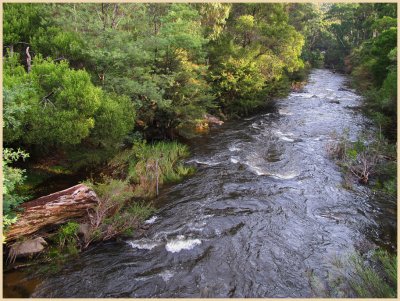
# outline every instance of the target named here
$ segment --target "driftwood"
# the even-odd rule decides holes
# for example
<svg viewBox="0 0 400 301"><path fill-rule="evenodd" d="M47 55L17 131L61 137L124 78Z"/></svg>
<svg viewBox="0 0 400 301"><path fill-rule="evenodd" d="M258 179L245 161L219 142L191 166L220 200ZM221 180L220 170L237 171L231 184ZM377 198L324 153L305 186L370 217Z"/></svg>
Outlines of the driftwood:
<svg viewBox="0 0 400 301"><path fill-rule="evenodd" d="M98 198L95 192L90 188L82 184L80 184L58 192L24 203L21 206L23 210L18 218L16 223L12 225L6 235L7 242L13 241L21 237L31 235L44 228L63 223L73 218L80 217L87 215L88 210L94 207L98 202Z"/></svg>

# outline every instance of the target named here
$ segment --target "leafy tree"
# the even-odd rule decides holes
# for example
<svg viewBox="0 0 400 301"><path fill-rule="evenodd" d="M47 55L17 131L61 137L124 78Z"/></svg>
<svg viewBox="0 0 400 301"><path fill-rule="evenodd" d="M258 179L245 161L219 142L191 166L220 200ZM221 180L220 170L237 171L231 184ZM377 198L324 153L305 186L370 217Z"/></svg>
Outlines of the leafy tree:
<svg viewBox="0 0 400 301"><path fill-rule="evenodd" d="M288 16L284 5L276 4L267 6L258 4L242 4L233 7L231 15L227 22L228 30L216 40L210 43L211 69L210 79L223 111L231 115L240 114L247 114L266 101L261 96L277 87L276 82L283 80L287 73L293 72L303 67L303 63L300 57L302 47L304 43L303 36L296 31L294 27L288 24Z"/></svg>
<svg viewBox="0 0 400 301"><path fill-rule="evenodd" d="M31 72L27 73L22 66L16 64L16 58L10 58L5 60L4 76L5 96L4 110L6 119L5 128L5 141L9 143L19 140L19 142L31 147L38 147L43 150L48 150L55 147L61 149L82 143L90 140L98 147L110 147L114 148L120 144L124 138L134 126L135 110L129 99L104 92L99 88L94 86L91 82L89 74L83 70L72 70L66 61L55 62L50 59L43 59L36 57L33 63ZM20 87L29 87L16 92L11 92Z"/></svg>

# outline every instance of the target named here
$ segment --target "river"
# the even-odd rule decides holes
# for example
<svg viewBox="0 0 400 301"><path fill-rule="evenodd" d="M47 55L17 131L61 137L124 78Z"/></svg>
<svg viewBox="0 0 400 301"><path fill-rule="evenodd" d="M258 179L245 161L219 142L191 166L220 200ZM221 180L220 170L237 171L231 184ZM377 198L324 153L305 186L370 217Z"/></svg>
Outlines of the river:
<svg viewBox="0 0 400 301"><path fill-rule="evenodd" d="M360 132L372 124L356 109L363 99L345 86L346 76L319 69L312 72L304 92L291 94L277 102L274 109L243 120L228 122L208 135L191 141L192 156L187 163L197 165L197 173L183 182L164 189L157 200L158 212L147 221L149 228L143 236L125 241L102 243L81 254L78 258L71 261L57 274L42 280L34 289L31 296L38 297L252 297L313 297L315 293L310 283L310 273L322 281L327 281L335 267L335 258L343 258L359 250L367 250L380 246L392 251L396 250L396 204L386 199L374 197L371 190L355 183L353 191L342 187L343 175L337 165L327 155L326 144L333 139L332 132L342 133L347 128L351 139L355 139Z"/></svg>

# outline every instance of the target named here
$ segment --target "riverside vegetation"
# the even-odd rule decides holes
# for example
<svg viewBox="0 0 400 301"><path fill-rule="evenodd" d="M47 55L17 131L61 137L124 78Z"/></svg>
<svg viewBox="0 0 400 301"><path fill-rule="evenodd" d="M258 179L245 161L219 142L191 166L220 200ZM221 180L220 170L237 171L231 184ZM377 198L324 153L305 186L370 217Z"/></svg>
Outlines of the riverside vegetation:
<svg viewBox="0 0 400 301"><path fill-rule="evenodd" d="M3 39L3 231L17 220L20 204L30 199L34 189L44 179L56 174L64 175L102 170L104 176L88 182L98 195L101 202L87 218L89 229L85 238L78 238L78 221L70 221L53 234L49 257L63 250L73 254L95 241L110 239L122 234L131 234L153 211L150 200L157 196L159 187L168 182L176 182L193 173L194 169L183 164L181 160L189 154L189 149L178 141L193 137L199 125L207 124L206 114L212 114L224 120L248 115L268 104L270 99L282 96L290 91L290 87L298 89L311 68L327 67L350 74L353 86L363 94L365 99L364 112L372 119L379 130L375 137L359 137L359 141L350 143L345 134L338 144L328 146L330 152L348 173L394 198L397 192L396 184L397 56L397 10L395 4L325 4L321 5L290 3L268 4L253 3L241 4L213 3L195 4L84 3L80 4L4 4Z"/></svg>

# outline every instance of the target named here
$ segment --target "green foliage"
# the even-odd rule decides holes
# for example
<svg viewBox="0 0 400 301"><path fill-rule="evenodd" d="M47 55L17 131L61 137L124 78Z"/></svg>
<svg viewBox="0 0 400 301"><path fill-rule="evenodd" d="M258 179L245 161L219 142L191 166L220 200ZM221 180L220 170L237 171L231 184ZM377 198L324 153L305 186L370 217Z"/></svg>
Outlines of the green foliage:
<svg viewBox="0 0 400 301"><path fill-rule="evenodd" d="M55 62L50 59L43 60L39 57L34 58L31 73L26 73L17 61L17 55L5 59L4 90L4 114L5 118L4 137L6 143L11 143L17 140L31 148L37 147L43 151L53 148L67 150L73 156L74 151L83 157L79 160L75 156L74 165L79 166L91 163L100 163L110 156L110 150L118 149L127 135L134 128L135 110L131 101L126 97L104 92L92 84L88 73L83 70L72 70L66 61ZM103 154L99 160L86 160L94 153ZM88 145L97 149L98 152L85 151Z"/></svg>
<svg viewBox="0 0 400 301"><path fill-rule="evenodd" d="M373 40L371 51L371 55L374 59L374 63L371 67L371 71L374 77L375 82L376 86L381 86L383 81L387 74L391 61L389 57L389 53L397 46L397 28L391 28L384 31L377 37Z"/></svg>
<svg viewBox="0 0 400 301"><path fill-rule="evenodd" d="M26 117L24 116L28 110L28 106L24 103L18 100L22 99L29 95L30 89L28 85L24 84L16 84L14 88L10 89L7 87L3 87L3 125L4 133L3 133L5 141L15 141L22 135L23 131L23 125L22 120Z"/></svg>
<svg viewBox="0 0 400 301"><path fill-rule="evenodd" d="M30 155L25 152L19 149L15 150L8 148L4 148L3 151L3 218L3 223L6 227L15 221L15 215L13 211L17 208L18 205L27 199L27 197L19 195L16 191L16 188L24 182L25 178L25 170L17 168L11 166L12 163L20 159L24 160Z"/></svg>
<svg viewBox="0 0 400 301"><path fill-rule="evenodd" d="M84 138L88 136L90 131L94 126L94 120L93 116L100 104L100 90L91 84L89 75L84 71L79 70L77 71L69 69L66 60L56 64L50 60L42 60L38 59L33 64L30 76L38 93L37 98L32 105L33 110L28 116L30 130L25 137L26 142L42 144L44 143L53 144L78 144Z"/></svg>
<svg viewBox="0 0 400 301"><path fill-rule="evenodd" d="M227 22L228 29L226 33L221 35L209 45L211 61L211 68L210 81L219 104L224 112L230 115L246 115L265 102L266 95L273 96L273 91L280 91L276 87L278 83L282 84L281 79L285 76L285 72L291 73L305 67L300 57L301 51L304 44L304 38L292 25L288 24L287 14L283 5L279 4L271 4L267 6L258 4L250 5L241 4L232 6L231 16Z"/></svg>
<svg viewBox="0 0 400 301"><path fill-rule="evenodd" d="M128 200L132 197L132 192L126 182L120 180L112 179L107 179L103 182L93 184L89 182L85 183L93 188L100 200L107 202L115 203L117 206L121 206Z"/></svg>
<svg viewBox="0 0 400 301"><path fill-rule="evenodd" d="M19 148L16 150L9 148L3 148L3 159L2 163L3 173L3 213L2 217L3 229L3 244L6 239L6 234L7 228L17 221L17 209L20 204L25 201L30 197L19 192L18 189L23 184L26 179L25 170L20 168L12 167L12 164L21 159L24 160L29 157L29 154Z"/></svg>
<svg viewBox="0 0 400 301"><path fill-rule="evenodd" d="M89 140L94 144L101 145L107 148L112 148L119 147L119 145L133 128L134 127L135 111L133 104L127 97L114 94L103 93L101 103L99 108L94 115L95 125L89 136Z"/></svg>
<svg viewBox="0 0 400 301"><path fill-rule="evenodd" d="M154 195L157 184L178 181L193 171L180 162L186 151L178 144L158 143L154 144L134 143L133 148L121 153L121 149L133 143L134 125L144 139L156 140L181 136L188 137L190 132L207 112L231 116L246 115L263 105L271 98L287 93L292 80L304 80L309 66L328 66L352 72L362 88L367 91L367 110L388 138L395 137L397 86L397 32L396 23L397 13L395 4L352 4L246 3L235 4L215 3L192 4L188 3L142 4L136 3L64 3L60 4L4 4L4 44L6 48L3 66L4 140L6 147L24 147L35 159L42 160L50 153L57 155L60 159L46 168L58 171L78 169L101 164L114 157L110 165L115 167L115 174L138 186L138 195L147 196ZM360 149L361 144L349 147L342 155L357 165L372 148ZM379 186L393 192L393 178L391 170ZM31 72L27 72L26 50L29 45L32 58ZM22 183L22 173L17 175L15 183Z"/></svg>
<svg viewBox="0 0 400 301"><path fill-rule="evenodd" d="M5 46L13 45L17 43L22 42L29 43L30 39L35 33L41 24L42 20L46 17L46 11L45 6L36 4L26 4L8 3L4 5L4 11L3 30L4 34L3 38L3 42Z"/></svg>
<svg viewBox="0 0 400 301"><path fill-rule="evenodd" d="M261 104L260 93L263 90L265 81L263 79L260 71L254 62L250 60L229 58L226 62L222 63L221 68L212 77L216 87L217 95L220 99L222 110L231 114L235 113L248 115L246 114Z"/></svg>
<svg viewBox="0 0 400 301"><path fill-rule="evenodd" d="M65 264L72 256L76 256L79 254L81 247L81 243L79 238L78 233L80 226L77 222L71 221L63 225L51 236L49 241L51 244L42 256L46 263L44 264L39 261L40 265L35 268L35 272L37 272L44 275L55 274L60 272Z"/></svg>
<svg viewBox="0 0 400 301"><path fill-rule="evenodd" d="M224 112L233 115L247 114L265 102L265 95L273 96L289 84L285 75L303 67L300 55L304 39L289 22L286 5L280 4L168 4L85 4L5 4L5 40L10 47L4 63L5 126L5 143L21 143L34 155L53 150L66 153L68 164L74 164L74 169L103 162L124 143L135 123L145 138L173 138L177 135L186 136L206 112ZM27 45L33 58L31 72L27 73L21 62L25 62Z"/></svg>
<svg viewBox="0 0 400 301"><path fill-rule="evenodd" d="M73 32L64 32L61 28L54 26L46 26L46 28L39 28L35 35L31 39L32 49L36 52L41 54L45 57L52 57L55 59L67 59L70 61L74 61L78 59L83 57L82 50L84 44L81 38L77 33Z"/></svg>
<svg viewBox="0 0 400 301"><path fill-rule="evenodd" d="M9 135L14 139L19 138L24 142L30 144L46 145L69 144L76 144L89 135L89 131L94 125L94 120L92 116L99 106L100 102L100 90L96 88L90 83L90 79L87 73L83 71L77 71L69 69L67 62L63 61L56 63L50 60L44 60L37 58L34 62L30 73L25 74L20 71L15 72L11 66L5 68L5 87L11 89L15 89L15 83L23 82L32 88L30 93L18 93L19 99L14 100L20 102L28 108L25 114L21 116L19 122L24 125L24 130L20 136L15 132Z"/></svg>
<svg viewBox="0 0 400 301"><path fill-rule="evenodd" d="M222 33L224 31L224 27L229 16L233 4L225 3L203 3L201 4L197 4L196 8L197 8L201 17L201 24L204 29L206 38L210 40L214 40L218 38Z"/></svg>
<svg viewBox="0 0 400 301"><path fill-rule="evenodd" d="M370 74L373 81L380 86L385 81L388 66L393 65L388 55L396 43L396 7L392 4L291 4L271 3L226 4L220 3L194 4L175 3L169 4L143 4L85 3L81 4L5 4L5 43L12 45L23 40L19 53L25 58L24 48L29 45L33 56L69 60L69 66L88 71L62 70L63 63L55 64L48 63L50 84L43 75L45 61L35 58L34 68L41 81L29 74L12 74L11 85L5 85L5 93L21 105L21 112L17 112L19 124L28 124L28 136L19 125L5 132L7 141L16 141L22 136L28 144L45 140L57 145L78 145L91 135L92 129L102 127L88 144L95 144L105 137L116 137L114 141L103 142L109 145L122 140L128 124L118 123L111 136L102 125L105 110L116 118L123 112L128 112L126 100L130 100L136 111L136 124L146 138L172 138L176 135L185 136L188 127L194 127L196 119L201 119L207 111L228 113L233 116L247 114L264 103L266 95L273 98L291 84L288 80L293 72L304 69L304 60L320 68L325 60L325 65L345 68L344 60L354 48L369 48L361 51L361 58L353 54L354 60L360 59L365 66L355 66L362 74ZM88 82L88 73L95 85L100 85L104 91L117 94L121 98L98 95L82 99L82 108L71 107L63 112L57 107L51 111L49 107L63 93L55 89L72 84L65 78L53 81L58 70L83 83L76 91L69 91L64 95L73 99L81 96L74 95L78 91L87 95L96 94ZM382 92L385 96L392 95L393 74ZM100 153L87 160L100 163L106 152ZM48 105L42 119L37 102ZM63 135L65 141L58 141L59 133L73 131L76 135ZM81 112L81 120L71 123L78 118L72 112L73 108ZM98 109L101 122L97 122L93 116ZM111 98L122 106L107 104ZM32 87L33 91L23 89L16 93L23 86ZM46 138L34 133L35 131L46 133ZM88 99L98 103L95 110ZM80 152L86 152L87 142Z"/></svg>
<svg viewBox="0 0 400 301"><path fill-rule="evenodd" d="M27 113L31 106L25 100L30 98L33 94L34 90L31 85L26 79L26 74L24 69L18 62L19 55L15 54L14 55L4 60L3 67L3 130L4 142L12 142L19 139L23 135L24 131L23 127L27 117Z"/></svg>
<svg viewBox="0 0 400 301"><path fill-rule="evenodd" d="M149 204L142 203L138 202L136 202L127 208L127 212L132 215L137 216L142 222L144 221L152 215L155 211L154 207L153 207Z"/></svg>
<svg viewBox="0 0 400 301"><path fill-rule="evenodd" d="M55 238L58 248L62 250L62 249L66 248L67 249L69 254L76 254L77 252L78 232L79 228L79 224L75 222L68 222L68 223L60 227L58 230Z"/></svg>
<svg viewBox="0 0 400 301"><path fill-rule="evenodd" d="M333 4L327 6L325 29L328 33L325 39L319 43L319 48L325 50L325 65L353 74L355 86L366 96L365 108L367 112L377 123L384 135L392 141L396 140L397 124L397 44L397 12L396 5L386 3L374 4Z"/></svg>

